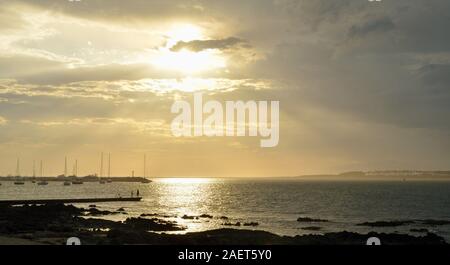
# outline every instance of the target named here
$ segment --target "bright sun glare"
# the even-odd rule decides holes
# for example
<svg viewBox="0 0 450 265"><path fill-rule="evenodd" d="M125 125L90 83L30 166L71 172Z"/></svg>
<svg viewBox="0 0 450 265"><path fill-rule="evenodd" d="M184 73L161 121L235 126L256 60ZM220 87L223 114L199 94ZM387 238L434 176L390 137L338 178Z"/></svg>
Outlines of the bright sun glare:
<svg viewBox="0 0 450 265"><path fill-rule="evenodd" d="M175 27L167 33L168 39L167 45L159 50L157 56L151 60L153 65L161 69L181 72L186 73L195 73L227 67L226 66L225 58L218 51L210 50L206 50L198 52L195 52L184 49L176 52L169 49L180 41L188 42L195 40L204 40L205 36L200 28L192 25L182 25Z"/></svg>

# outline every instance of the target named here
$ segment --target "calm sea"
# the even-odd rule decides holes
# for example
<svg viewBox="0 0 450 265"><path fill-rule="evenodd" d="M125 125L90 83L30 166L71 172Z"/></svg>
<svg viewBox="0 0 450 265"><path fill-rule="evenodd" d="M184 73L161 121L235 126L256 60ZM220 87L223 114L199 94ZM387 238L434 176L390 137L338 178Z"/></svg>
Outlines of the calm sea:
<svg viewBox="0 0 450 265"><path fill-rule="evenodd" d="M283 235L290 235L331 232L344 230L359 232L377 231L384 232L397 232L420 235L409 230L415 228L425 228L446 238L450 243L450 225L436 226L429 226L418 223L391 228L369 228L355 225L360 222L373 221L408 220L429 219L450 220L450 181L329 181L294 180L208 179L168 179L155 179L151 184L129 183L112 183L108 184L88 183L81 185L63 186L61 182L52 182L47 186L40 186L28 182L22 186L17 186L10 182L3 182L0 188L0 199L78 198L127 196L139 189L144 201L136 203L96 203L98 209L115 210L123 206L129 215L113 215L106 218L120 221L128 216L137 216L143 213L155 213L172 216L165 219L176 221L180 224L187 226L187 232L205 230L224 227L224 221L218 218L208 219L203 218L191 220L180 218L184 215L195 215L208 214L216 217L225 216L229 217L229 222L258 222L259 226L251 228L264 230ZM326 219L330 222L312 224L296 222L299 216L314 218ZM322 229L318 231L303 230L309 226L318 226ZM85 208L89 205L79 204Z"/></svg>

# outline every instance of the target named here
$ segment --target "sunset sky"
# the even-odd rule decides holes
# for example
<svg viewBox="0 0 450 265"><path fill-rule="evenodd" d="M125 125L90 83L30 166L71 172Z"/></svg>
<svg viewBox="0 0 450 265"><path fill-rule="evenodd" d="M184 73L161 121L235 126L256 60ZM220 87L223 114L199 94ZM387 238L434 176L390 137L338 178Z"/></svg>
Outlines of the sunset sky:
<svg viewBox="0 0 450 265"><path fill-rule="evenodd" d="M77 158L81 175L99 172L101 152L111 153L113 175L142 174L143 155L147 154L148 176L288 176L305 174L332 173L354 170L397 169L450 169L450 0L403 0L375 2L360 0L250 0L243 1L159 0L84 0L77 2L62 0L0 0L0 175L15 174L16 159L20 158L22 175L31 175L33 160L44 160L44 175L63 174L65 155L70 167ZM194 91L203 91L205 99L226 100L280 100L280 142L276 148L260 148L258 137L200 137L178 138L171 135L170 124L174 116L169 110L175 99L190 99Z"/></svg>

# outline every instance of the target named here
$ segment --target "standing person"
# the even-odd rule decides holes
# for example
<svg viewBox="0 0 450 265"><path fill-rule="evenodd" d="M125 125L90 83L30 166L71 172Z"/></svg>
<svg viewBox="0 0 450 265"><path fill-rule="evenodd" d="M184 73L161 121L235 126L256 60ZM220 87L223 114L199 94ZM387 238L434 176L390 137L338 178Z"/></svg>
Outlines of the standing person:
<svg viewBox="0 0 450 265"><path fill-rule="evenodd" d="M139 197L140 193L138 188L136 193L137 195L137 197Z"/></svg>
<svg viewBox="0 0 450 265"><path fill-rule="evenodd" d="M131 191L131 197L133 197L133 191Z"/></svg>

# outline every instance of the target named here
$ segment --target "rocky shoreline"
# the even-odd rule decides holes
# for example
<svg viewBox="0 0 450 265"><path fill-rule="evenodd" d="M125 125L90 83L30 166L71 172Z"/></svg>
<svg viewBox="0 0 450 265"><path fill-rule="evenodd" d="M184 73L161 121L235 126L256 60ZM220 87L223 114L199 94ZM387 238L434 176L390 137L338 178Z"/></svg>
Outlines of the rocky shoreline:
<svg viewBox="0 0 450 265"><path fill-rule="evenodd" d="M96 217L108 215L127 215L125 209L119 209L115 211L103 211L98 209L93 205L86 209L71 205L55 204L44 205L0 206L0 232L1 244L9 244L8 240L15 242L27 242L31 244L65 244L67 239L74 236L80 238L83 244L141 244L164 245L364 245L369 237L378 237L384 245L436 245L447 244L443 238L433 233L426 233L422 236L414 236L394 233L390 234L373 232L366 234L347 232L327 233L320 235L280 236L269 232L258 230L248 230L227 228L181 234L166 234L165 232L181 231L186 230L186 227L164 219L165 215L151 214L143 214L139 217L129 217L122 221L114 221L102 219ZM210 215L204 214L199 216L182 216L186 219L214 218ZM254 222L242 223L243 226L254 227L258 225ZM318 221L313 219L299 218L299 222L311 222ZM229 225L238 226L237 223L224 222L225 226ZM319 230L316 226L310 226L307 230ZM226 221L227 217L223 216L219 219Z"/></svg>

